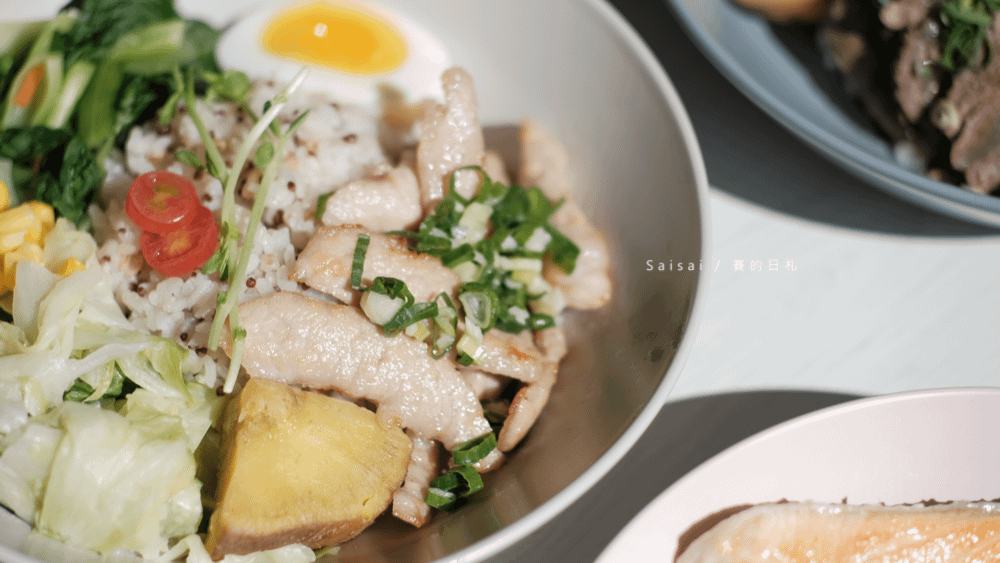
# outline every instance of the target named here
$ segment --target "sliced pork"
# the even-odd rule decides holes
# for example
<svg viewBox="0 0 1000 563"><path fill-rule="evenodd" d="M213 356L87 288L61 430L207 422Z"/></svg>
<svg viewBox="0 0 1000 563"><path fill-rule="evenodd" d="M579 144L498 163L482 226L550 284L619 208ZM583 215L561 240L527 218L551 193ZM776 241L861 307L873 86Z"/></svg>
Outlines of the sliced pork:
<svg viewBox="0 0 1000 563"><path fill-rule="evenodd" d="M405 337L387 337L355 307L317 300L295 292L278 292L240 305L241 323L247 332L242 360L243 366L251 376L314 389L334 390L352 399L365 399L374 403L381 418L399 420L403 428L410 429L425 438L438 440L449 449L491 431L480 404L450 361L430 357L426 345Z"/></svg>
<svg viewBox="0 0 1000 563"><path fill-rule="evenodd" d="M566 151L558 140L532 120L524 120L521 125L521 164L518 181L521 185L527 187L538 186L553 202L564 201L550 219L550 224L569 238L580 248L575 270L568 275L552 263L546 263L544 277L549 283L561 291L567 307L579 309L593 309L601 307L610 300L612 291L609 249L603 236L592 224L572 198Z"/></svg>
<svg viewBox="0 0 1000 563"><path fill-rule="evenodd" d="M403 165L397 167L377 170L374 175L349 182L335 190L326 201L321 223L328 226L358 225L372 231L382 231L405 230L414 227L422 217L419 189L416 176L411 168Z"/></svg>
<svg viewBox="0 0 1000 563"><path fill-rule="evenodd" d="M482 345L486 353L481 363L476 364L475 367L488 373L509 377L528 383L536 382L544 377L548 372L557 370L557 363L547 360L534 343L532 331L526 330L516 334L509 333L498 330L489 330L484 335Z"/></svg>
<svg viewBox="0 0 1000 563"><path fill-rule="evenodd" d="M448 189L448 180L453 171L464 166L483 164L484 140L478 117L478 104L472 78L465 70L455 67L444 72L442 79L445 103L430 108L422 121L420 139L417 151L417 170L424 210L430 210L443 198ZM465 174L456 179L456 190L467 199L478 189L478 176L474 174Z"/></svg>
<svg viewBox="0 0 1000 563"><path fill-rule="evenodd" d="M547 402L552 389L556 381L556 370L554 364L552 369L545 371L538 380L525 386L518 391L509 408L508 415L498 436L498 449L503 452L507 452L514 448L525 436L537 419Z"/></svg>
<svg viewBox="0 0 1000 563"><path fill-rule="evenodd" d="M408 430L407 434L412 444L412 453L403 485L393 494L392 511L394 516L419 528L430 520L431 508L424 500L429 489L430 482L438 475L438 468L439 447L436 441L422 437L412 430Z"/></svg>
<svg viewBox="0 0 1000 563"><path fill-rule="evenodd" d="M434 300L442 291L453 295L459 284L458 277L437 258L426 254L419 254L408 249L405 240L398 237L369 231L361 227L328 227L318 230L299 256L291 275L292 279L329 294L346 303L356 303L361 296L351 288L350 281L355 249L359 235L366 234L370 237L364 264L362 284L369 287L375 277L386 276L404 280L417 302L428 302Z"/></svg>

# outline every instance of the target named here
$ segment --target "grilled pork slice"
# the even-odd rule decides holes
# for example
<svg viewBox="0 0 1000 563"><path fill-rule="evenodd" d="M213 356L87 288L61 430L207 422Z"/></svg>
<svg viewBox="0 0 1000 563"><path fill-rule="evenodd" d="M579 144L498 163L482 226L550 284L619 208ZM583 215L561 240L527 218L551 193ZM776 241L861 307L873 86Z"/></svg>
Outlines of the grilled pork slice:
<svg viewBox="0 0 1000 563"><path fill-rule="evenodd" d="M538 186L553 203L566 199L550 219L550 224L574 242L580 249L573 274L567 274L547 260L543 277L553 286L560 290L569 309L598 309L609 301L612 293L609 248L602 234L596 229L573 199L572 184L569 175L568 155L564 147L553 135L531 120L524 120L520 127L521 150L518 180L521 185L527 187Z"/></svg>
<svg viewBox="0 0 1000 563"><path fill-rule="evenodd" d="M387 337L355 307L325 302L293 292L278 292L240 305L241 322L247 332L244 343L243 366L251 376L314 389L335 390L352 399L365 399L377 405L377 412L385 420L399 419L403 428L414 430L421 437L440 441L449 449L491 431L480 404L450 361L430 357L426 345L408 337ZM497 455L482 461L486 465L499 460Z"/></svg>
<svg viewBox="0 0 1000 563"><path fill-rule="evenodd" d="M977 562L1000 561L1000 502L957 502L929 505L853 505L804 502L755 505L726 518L696 538L687 546L682 545L676 563L744 563L780 561L790 563L828 563Z"/></svg>
<svg viewBox="0 0 1000 563"><path fill-rule="evenodd" d="M380 168L371 176L351 181L335 190L327 200L321 219L322 223L327 226L358 225L373 231L405 230L416 226L420 221L422 214L419 189L416 177L412 169L404 164L394 168Z"/></svg>
<svg viewBox="0 0 1000 563"><path fill-rule="evenodd" d="M413 447L404 482L402 486L394 492L392 502L392 512L395 517L411 524L416 527L420 527L430 520L431 508L425 501L431 482L438 474L439 445L436 441L419 437L413 430L407 432Z"/></svg>
<svg viewBox="0 0 1000 563"><path fill-rule="evenodd" d="M403 239L389 235L373 232L354 226L322 227L310 241L297 259L291 278L335 297L346 303L357 303L361 296L350 285L354 254L359 235L366 234L370 237L364 263L362 285L371 286L374 278L380 276L394 277L404 281L417 302L433 301L441 291L453 296L460 282L453 271L442 265L441 260L428 254L419 254L408 249Z"/></svg>
<svg viewBox="0 0 1000 563"><path fill-rule="evenodd" d="M445 71L442 77L445 103L429 109L423 120L416 158L422 203L425 211L431 210L447 193L450 176L456 169L469 165L482 165L485 151L483 135L478 116L478 104L476 94L471 76L462 68L454 67ZM478 177L472 173L456 179L456 188L462 196L468 198L475 194L478 187Z"/></svg>

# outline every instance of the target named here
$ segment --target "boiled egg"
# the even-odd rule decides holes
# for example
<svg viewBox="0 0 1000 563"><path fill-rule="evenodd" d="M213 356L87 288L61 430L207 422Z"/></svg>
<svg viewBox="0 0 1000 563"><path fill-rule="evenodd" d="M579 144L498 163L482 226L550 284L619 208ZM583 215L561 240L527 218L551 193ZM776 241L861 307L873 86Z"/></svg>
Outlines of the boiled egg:
<svg viewBox="0 0 1000 563"><path fill-rule="evenodd" d="M356 0L306 0L296 3L284 3L260 10L232 26L221 39L217 48L217 56L223 68L241 70L252 78L265 78L287 83L305 65L310 69L305 86L310 89L325 90L335 98L376 109L384 86L410 100L441 97L440 76L451 64L449 54L441 41L414 21L400 13L383 6Z"/></svg>

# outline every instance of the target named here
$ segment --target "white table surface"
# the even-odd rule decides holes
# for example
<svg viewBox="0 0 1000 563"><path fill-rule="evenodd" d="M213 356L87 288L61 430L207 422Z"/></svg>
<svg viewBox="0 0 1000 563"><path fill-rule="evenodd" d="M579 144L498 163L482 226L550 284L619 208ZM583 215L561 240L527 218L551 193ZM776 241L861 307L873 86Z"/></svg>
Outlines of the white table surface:
<svg viewBox="0 0 1000 563"><path fill-rule="evenodd" d="M694 349L672 395L677 398L744 389L788 388L874 394L947 386L992 386L1000 384L1000 236L976 237L911 236L866 232L821 224L773 211L716 189L711 195L712 268L705 307L696 332Z"/></svg>
<svg viewBox="0 0 1000 563"><path fill-rule="evenodd" d="M490 561L592 562L634 515L677 479L726 447L784 420L860 396L941 387L1000 386L1000 232L950 219L894 199L844 171L804 145L746 99L711 66L679 27L669 9L660 0L611 0L652 47L684 101L698 135L710 181L710 276L701 316L691 336L695 343L667 405L633 449L597 486L549 524Z"/></svg>

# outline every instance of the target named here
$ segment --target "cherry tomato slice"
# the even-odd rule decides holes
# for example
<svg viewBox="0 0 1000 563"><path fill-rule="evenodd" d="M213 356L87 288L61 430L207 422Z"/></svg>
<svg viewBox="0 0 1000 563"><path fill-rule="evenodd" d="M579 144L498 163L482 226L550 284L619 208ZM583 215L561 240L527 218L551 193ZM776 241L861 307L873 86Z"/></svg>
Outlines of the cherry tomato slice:
<svg viewBox="0 0 1000 563"><path fill-rule="evenodd" d="M163 170L157 170L139 176L131 186L126 199L125 208L128 215L143 231L160 234L168 233L191 222L195 216L195 210L201 205L194 186L188 178Z"/></svg>
<svg viewBox="0 0 1000 563"><path fill-rule="evenodd" d="M167 277L183 276L203 266L215 252L218 246L219 228L211 211L200 204L193 213L193 220L186 225L164 234L158 234L146 231L141 234L140 246L144 259L154 269Z"/></svg>

